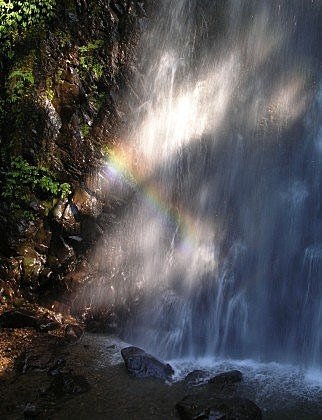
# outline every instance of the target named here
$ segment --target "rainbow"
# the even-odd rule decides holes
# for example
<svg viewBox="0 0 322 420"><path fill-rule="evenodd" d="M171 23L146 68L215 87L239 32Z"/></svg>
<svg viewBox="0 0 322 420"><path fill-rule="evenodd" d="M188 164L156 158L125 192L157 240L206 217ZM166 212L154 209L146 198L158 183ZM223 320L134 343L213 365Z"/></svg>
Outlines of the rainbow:
<svg viewBox="0 0 322 420"><path fill-rule="evenodd" d="M130 153L125 151L124 148L115 148L113 149L108 149L105 154L106 155L105 164L108 169L109 177L111 175L120 180L126 180L131 183L134 183L138 189L152 208L170 223L174 223L178 227L182 237L182 242L181 246L182 250L189 250L197 244L197 229L194 217L189 214L180 206L176 202L176 206L168 200L157 186L155 182L146 182L146 177L143 170L144 165L140 165L140 169L137 164L133 164L134 159L129 159Z"/></svg>

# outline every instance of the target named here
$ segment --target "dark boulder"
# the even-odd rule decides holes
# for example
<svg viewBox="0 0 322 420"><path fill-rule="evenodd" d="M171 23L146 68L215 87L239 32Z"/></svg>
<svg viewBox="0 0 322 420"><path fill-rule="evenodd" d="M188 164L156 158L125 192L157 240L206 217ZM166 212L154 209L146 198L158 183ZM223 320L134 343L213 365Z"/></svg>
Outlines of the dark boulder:
<svg viewBox="0 0 322 420"><path fill-rule="evenodd" d="M166 364L147 353L143 350L139 348L130 346L132 347L123 348L121 351L122 356L124 360L128 373L133 376L140 378L145 378L150 377L159 378L165 380L170 379L174 372L173 368L168 364Z"/></svg>
<svg viewBox="0 0 322 420"><path fill-rule="evenodd" d="M201 370L195 370L191 372L184 378L184 382L185 382L190 385L195 385L193 386L199 385L205 383L206 379L209 378L209 372Z"/></svg>
<svg viewBox="0 0 322 420"><path fill-rule="evenodd" d="M55 318L55 317L48 314L43 314L31 311L25 309L17 310L9 310L5 312L0 315L0 328L34 328L40 331L44 332L56 329L61 325Z"/></svg>
<svg viewBox="0 0 322 420"><path fill-rule="evenodd" d="M218 385L222 385L238 383L242 381L243 380L243 376L241 372L237 370L231 370L233 371L229 371L221 373L209 379L208 383L211 384Z"/></svg>
<svg viewBox="0 0 322 420"><path fill-rule="evenodd" d="M220 420L218 419L227 420L260 420L262 417L261 411L255 403L247 399L235 398L231 399L211 397L207 395L199 394L201 395L189 395L183 398L176 406L180 418L184 420L203 419Z"/></svg>
<svg viewBox="0 0 322 420"><path fill-rule="evenodd" d="M75 375L71 373L59 373L56 375L54 375L53 379L47 391L48 393L52 393L57 397L74 396L82 394L89 391L91 387L89 383L85 377L81 375Z"/></svg>
<svg viewBox="0 0 322 420"><path fill-rule="evenodd" d="M40 410L37 405L36 405L33 403L27 403L23 412L25 418L32 418L37 417L41 414Z"/></svg>
<svg viewBox="0 0 322 420"><path fill-rule="evenodd" d="M31 313L24 311L15 310L7 311L0 315L0 326L3 328L38 328L40 324L38 319Z"/></svg>
<svg viewBox="0 0 322 420"><path fill-rule="evenodd" d="M236 396L236 392L238 391L238 384L242 381L243 377L241 372L237 370L233 370L231 371L223 372L209 379L208 383L209 389L213 395L227 397L231 397Z"/></svg>

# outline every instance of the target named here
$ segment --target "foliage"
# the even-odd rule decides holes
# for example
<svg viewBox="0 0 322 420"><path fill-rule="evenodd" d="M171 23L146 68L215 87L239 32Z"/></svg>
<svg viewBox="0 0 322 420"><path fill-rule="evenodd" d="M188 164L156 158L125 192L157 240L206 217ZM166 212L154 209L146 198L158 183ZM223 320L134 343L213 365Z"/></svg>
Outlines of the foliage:
<svg viewBox="0 0 322 420"><path fill-rule="evenodd" d="M71 37L70 33L62 31L63 30L57 30L56 33L56 35L59 41L60 46L63 50L66 47L70 47L71 45Z"/></svg>
<svg viewBox="0 0 322 420"><path fill-rule="evenodd" d="M55 94L53 90L53 84L51 78L47 77L46 80L46 94L47 98L51 101L53 101Z"/></svg>
<svg viewBox="0 0 322 420"><path fill-rule="evenodd" d="M80 125L80 127L82 135L84 138L87 137L88 133L89 135L90 128L88 124L84 123Z"/></svg>
<svg viewBox="0 0 322 420"><path fill-rule="evenodd" d="M2 124L5 120L5 112L6 104L4 99L0 97L0 124Z"/></svg>
<svg viewBox="0 0 322 420"><path fill-rule="evenodd" d="M67 183L61 183L55 179L55 177L48 169L43 167L30 165L27 161L20 156L19 156L12 159L9 171L7 172L2 194L2 197L10 202L10 206L11 210L20 210L29 204L32 195L42 195L48 198L66 198L71 192L70 185ZM23 216L29 216L28 210Z"/></svg>
<svg viewBox="0 0 322 420"><path fill-rule="evenodd" d="M9 75L7 80L6 87L8 98L10 103L15 103L26 97L30 95L30 90L34 85L35 81L34 76L32 70L23 68L17 68L12 71Z"/></svg>
<svg viewBox="0 0 322 420"><path fill-rule="evenodd" d="M0 0L0 52L6 55L10 58L13 56L13 49L16 42L28 34L28 31L42 26L49 18L53 17L57 0Z"/></svg>
<svg viewBox="0 0 322 420"><path fill-rule="evenodd" d="M94 41L89 43L83 46L79 47L80 52L79 57L80 67L84 70L93 74L96 79L98 79L102 76L103 72L103 66L98 61L97 53L99 49L103 46L103 41L99 40Z"/></svg>

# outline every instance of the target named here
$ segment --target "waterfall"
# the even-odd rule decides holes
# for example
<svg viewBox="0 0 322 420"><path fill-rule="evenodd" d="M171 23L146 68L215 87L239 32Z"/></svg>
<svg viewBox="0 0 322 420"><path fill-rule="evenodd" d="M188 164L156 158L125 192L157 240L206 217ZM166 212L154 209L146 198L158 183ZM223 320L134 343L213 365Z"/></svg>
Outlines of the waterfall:
<svg viewBox="0 0 322 420"><path fill-rule="evenodd" d="M318 365L322 360L322 216L321 187L322 159L321 96L319 70L321 55L319 33L320 0L283 0L162 0L147 25L138 50L137 79L128 101L133 112L121 145L109 151L105 169L108 175L110 193L121 197L128 190L133 192L131 201L97 250L96 258L107 281L109 298L118 312L122 327L122 338L162 357L213 356Z"/></svg>

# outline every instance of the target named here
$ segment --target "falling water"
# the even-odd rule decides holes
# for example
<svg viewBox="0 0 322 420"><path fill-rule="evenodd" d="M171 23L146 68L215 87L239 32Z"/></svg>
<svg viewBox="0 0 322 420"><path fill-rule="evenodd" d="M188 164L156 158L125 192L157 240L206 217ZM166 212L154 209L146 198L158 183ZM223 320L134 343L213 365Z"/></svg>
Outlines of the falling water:
<svg viewBox="0 0 322 420"><path fill-rule="evenodd" d="M131 122L120 147L110 150L106 168L111 196L132 190L131 200L97 251L96 256L106 280L106 305L114 305L122 322L122 338L163 357L212 356L317 365L322 361L322 213L321 191L322 153L321 121L322 95L319 89L319 14L322 2L315 0L251 0L162 0L143 35L139 50L138 74L130 104L133 110Z"/></svg>

